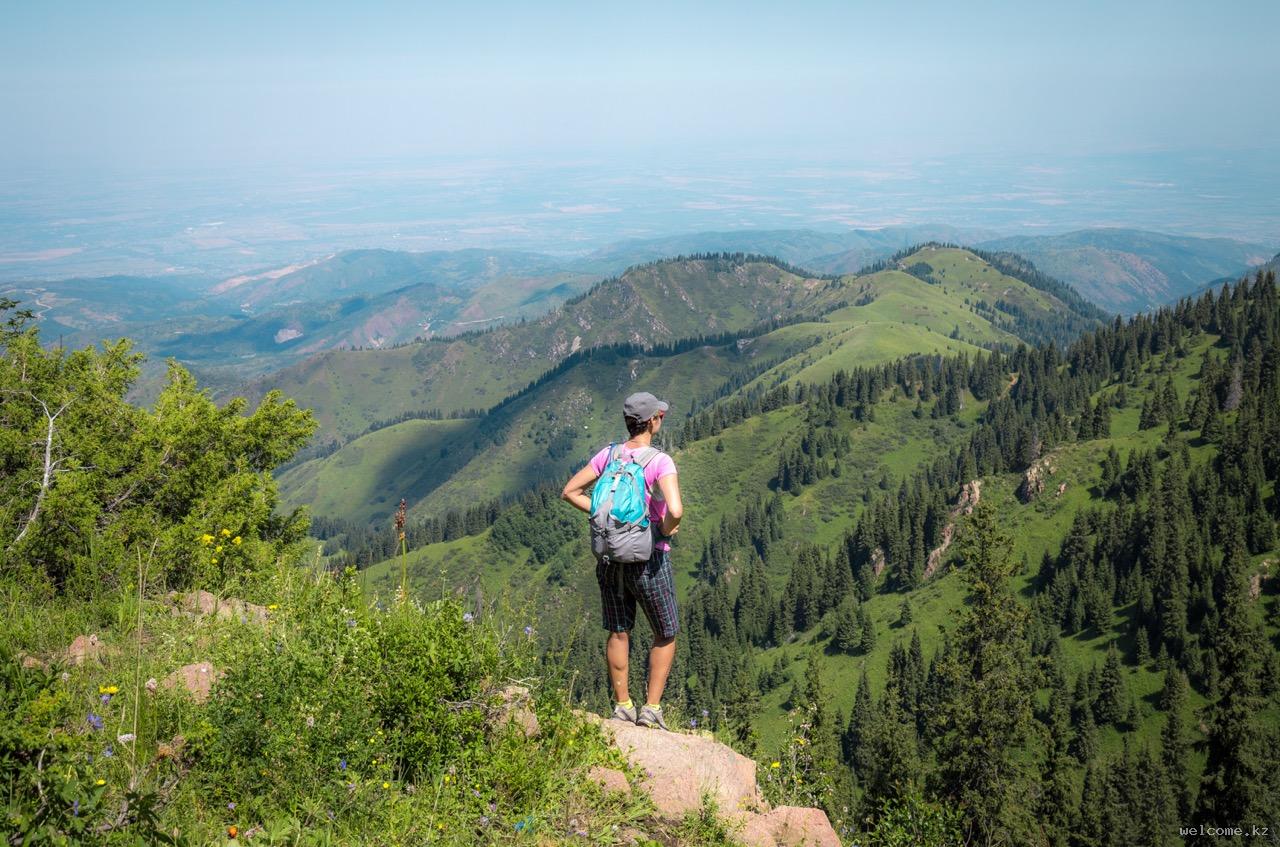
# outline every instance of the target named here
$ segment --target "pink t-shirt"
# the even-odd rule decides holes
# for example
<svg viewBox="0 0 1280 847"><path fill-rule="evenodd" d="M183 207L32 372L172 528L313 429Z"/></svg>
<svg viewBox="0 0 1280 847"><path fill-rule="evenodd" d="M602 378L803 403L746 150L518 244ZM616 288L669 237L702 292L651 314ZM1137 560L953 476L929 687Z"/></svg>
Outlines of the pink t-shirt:
<svg viewBox="0 0 1280 847"><path fill-rule="evenodd" d="M656 481L666 475L676 473L676 467L670 456L665 453L660 453L649 462L645 469L645 483L650 493L648 508L650 523L660 525L667 509L666 502ZM607 445L593 456L589 463L598 475L602 473L607 463L611 446ZM639 450L621 445L618 456L624 460ZM670 543L665 541L655 541L655 548L662 550L670 550Z"/></svg>

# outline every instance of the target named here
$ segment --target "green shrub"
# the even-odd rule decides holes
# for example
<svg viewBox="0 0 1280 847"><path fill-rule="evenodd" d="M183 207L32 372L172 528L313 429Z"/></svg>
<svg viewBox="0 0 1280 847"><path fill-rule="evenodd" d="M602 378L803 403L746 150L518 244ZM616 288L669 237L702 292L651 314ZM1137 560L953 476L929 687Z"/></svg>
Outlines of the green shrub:
<svg viewBox="0 0 1280 847"><path fill-rule="evenodd" d="M277 494L270 471L294 454L316 429L312 415L271 391L250 415L242 398L219 407L183 368L170 362L167 382L151 411L131 405L125 396L138 375L141 358L126 340L76 351L43 348L36 330L19 313L0 326L0 486L0 562L34 583L43 579L64 595L87 597L126 585L143 550L159 568L156 578L176 588L194 584L211 589L224 586L229 578L269 566L306 532L302 515L276 516ZM13 302L0 298L0 320L12 313Z"/></svg>

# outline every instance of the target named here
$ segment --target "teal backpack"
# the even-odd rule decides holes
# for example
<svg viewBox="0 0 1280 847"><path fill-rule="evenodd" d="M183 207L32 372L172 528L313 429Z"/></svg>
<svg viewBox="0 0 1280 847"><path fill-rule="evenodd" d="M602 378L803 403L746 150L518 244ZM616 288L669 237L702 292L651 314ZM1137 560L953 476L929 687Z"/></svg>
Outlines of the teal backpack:
<svg viewBox="0 0 1280 847"><path fill-rule="evenodd" d="M613 443L610 448L606 464L592 491L590 515L592 550L598 560L606 562L639 563L648 561L653 551L654 534L648 516L648 495L644 474L645 468L661 452L650 446L634 451L627 461L619 457L620 445Z"/></svg>

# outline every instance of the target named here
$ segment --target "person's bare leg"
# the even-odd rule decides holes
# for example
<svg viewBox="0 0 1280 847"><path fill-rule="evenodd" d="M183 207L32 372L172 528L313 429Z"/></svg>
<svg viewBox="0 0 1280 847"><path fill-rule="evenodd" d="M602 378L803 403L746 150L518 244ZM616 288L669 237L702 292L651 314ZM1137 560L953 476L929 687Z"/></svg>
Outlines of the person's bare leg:
<svg viewBox="0 0 1280 847"><path fill-rule="evenodd" d="M656 705L660 703L675 655L675 640L673 636L665 639L655 639L649 654L649 675L647 691L647 703Z"/></svg>
<svg viewBox="0 0 1280 847"><path fill-rule="evenodd" d="M628 691L629 657L629 632L610 632L606 645L606 656L610 680L616 702L626 702L630 699ZM668 670L671 665L668 661Z"/></svg>

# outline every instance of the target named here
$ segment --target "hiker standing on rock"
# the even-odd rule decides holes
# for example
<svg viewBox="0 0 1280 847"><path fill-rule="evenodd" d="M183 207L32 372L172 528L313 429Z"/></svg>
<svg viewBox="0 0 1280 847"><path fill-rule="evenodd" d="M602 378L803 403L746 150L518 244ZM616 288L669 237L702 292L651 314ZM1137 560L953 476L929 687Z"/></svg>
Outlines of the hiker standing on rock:
<svg viewBox="0 0 1280 847"><path fill-rule="evenodd" d="M590 516L593 551L597 558L597 580L600 586L604 626L609 632L605 653L616 705L612 716L642 726L666 728L660 701L674 658L678 618L669 540L678 530L683 511L675 464L669 455L652 446L653 435L659 431L669 405L646 391L628 395L622 407L629 440L603 448L565 484L561 497ZM637 601L652 627L654 639L649 655L649 674L646 703L637 711L628 693L630 631L635 623ZM591 494L585 490L595 482Z"/></svg>

